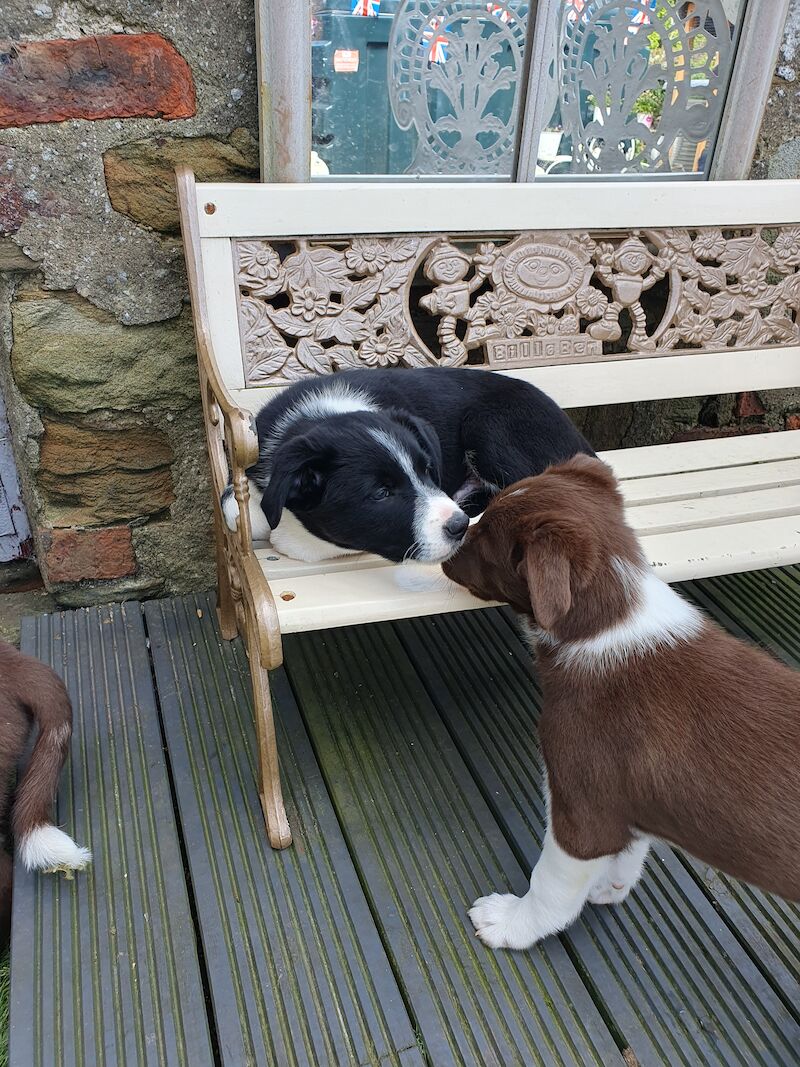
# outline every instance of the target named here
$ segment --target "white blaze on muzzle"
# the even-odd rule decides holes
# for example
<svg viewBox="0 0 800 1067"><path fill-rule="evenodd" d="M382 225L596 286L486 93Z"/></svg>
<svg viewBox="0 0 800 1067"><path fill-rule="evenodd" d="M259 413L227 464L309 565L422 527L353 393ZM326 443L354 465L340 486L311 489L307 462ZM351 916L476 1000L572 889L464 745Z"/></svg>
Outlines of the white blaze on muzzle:
<svg viewBox="0 0 800 1067"><path fill-rule="evenodd" d="M370 429L370 434L397 462L409 479L414 490L415 500L413 521L414 549L409 555L418 560L432 562L441 562L449 558L456 550L460 543L447 534L445 526L454 516L463 514L462 509L440 489L425 484L414 469L413 461L401 442L382 430Z"/></svg>

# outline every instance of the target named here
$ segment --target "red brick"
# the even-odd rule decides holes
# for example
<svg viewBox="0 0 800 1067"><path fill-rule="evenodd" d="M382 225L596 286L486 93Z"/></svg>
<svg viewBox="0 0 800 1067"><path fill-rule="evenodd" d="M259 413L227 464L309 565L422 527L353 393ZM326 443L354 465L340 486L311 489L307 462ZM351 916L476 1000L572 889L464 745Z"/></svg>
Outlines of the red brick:
<svg viewBox="0 0 800 1067"><path fill-rule="evenodd" d="M717 427L693 427L685 431L678 432L671 437L669 443L675 443L725 438L770 432L770 427L761 424L753 425Z"/></svg>
<svg viewBox="0 0 800 1067"><path fill-rule="evenodd" d="M757 393L753 392L743 392L736 395L735 412L736 416L740 418L765 415L766 411Z"/></svg>
<svg viewBox="0 0 800 1067"><path fill-rule="evenodd" d="M800 414L790 414L785 416L785 428L788 430L800 430Z"/></svg>
<svg viewBox="0 0 800 1067"><path fill-rule="evenodd" d="M58 529L44 531L42 538L44 553L43 565L46 576L50 582L75 582L87 579L98 580L120 578L133 574L136 569L130 529L127 525L90 530Z"/></svg>
<svg viewBox="0 0 800 1067"><path fill-rule="evenodd" d="M189 66L169 41L157 34L117 34L69 40L0 43L0 128L62 121L75 118L94 119L137 117L188 118L196 113L195 90Z"/></svg>

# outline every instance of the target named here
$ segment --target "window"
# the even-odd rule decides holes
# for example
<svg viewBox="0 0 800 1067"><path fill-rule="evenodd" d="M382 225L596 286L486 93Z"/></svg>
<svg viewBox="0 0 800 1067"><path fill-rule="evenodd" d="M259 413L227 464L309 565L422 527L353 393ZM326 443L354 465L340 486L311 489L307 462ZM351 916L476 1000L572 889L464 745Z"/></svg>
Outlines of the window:
<svg viewBox="0 0 800 1067"><path fill-rule="evenodd" d="M307 176L310 157L312 177L362 176L508 181L552 180L581 177L743 177L747 174L789 0L635 0L404 0L299 0L287 6L260 0L261 69L269 79L262 103L267 175L287 181ZM305 97L311 84L311 112L298 118L295 101Z"/></svg>

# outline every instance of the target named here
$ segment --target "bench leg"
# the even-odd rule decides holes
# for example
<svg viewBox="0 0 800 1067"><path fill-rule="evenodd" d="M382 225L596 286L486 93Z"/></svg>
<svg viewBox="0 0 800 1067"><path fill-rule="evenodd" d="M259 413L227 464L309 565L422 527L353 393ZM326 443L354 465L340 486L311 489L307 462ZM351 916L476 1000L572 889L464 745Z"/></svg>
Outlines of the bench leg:
<svg viewBox="0 0 800 1067"><path fill-rule="evenodd" d="M218 592L217 597L217 611L221 635L226 640L231 640L237 636L238 632L235 605L231 583L230 574L221 535L218 530L216 538L216 564Z"/></svg>
<svg viewBox="0 0 800 1067"><path fill-rule="evenodd" d="M252 683L259 766L259 793L271 847L282 850L291 844L292 838L283 802L275 731L269 682L269 672L261 665L257 641L249 633L247 647Z"/></svg>

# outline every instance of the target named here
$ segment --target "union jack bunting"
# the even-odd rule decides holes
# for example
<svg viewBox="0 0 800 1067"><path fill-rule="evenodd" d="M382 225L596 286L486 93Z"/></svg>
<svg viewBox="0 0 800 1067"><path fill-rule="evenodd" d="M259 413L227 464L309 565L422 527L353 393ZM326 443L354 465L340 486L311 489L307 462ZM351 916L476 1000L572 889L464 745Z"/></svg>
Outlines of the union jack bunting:
<svg viewBox="0 0 800 1067"><path fill-rule="evenodd" d="M351 14L358 16L369 16L374 17L378 15L380 6L380 0L353 0Z"/></svg>
<svg viewBox="0 0 800 1067"><path fill-rule="evenodd" d="M490 2L486 4L487 11L493 16L499 18L502 22L510 24L513 23L513 19L509 11L504 5Z"/></svg>
<svg viewBox="0 0 800 1067"><path fill-rule="evenodd" d="M630 19L629 28L630 32L635 34L642 25L649 25L649 19L647 15L644 11L634 11L629 8L627 12Z"/></svg>
<svg viewBox="0 0 800 1067"><path fill-rule="evenodd" d="M568 21L575 22L578 16L585 6L586 0L566 0L567 6L571 8L567 15Z"/></svg>
<svg viewBox="0 0 800 1067"><path fill-rule="evenodd" d="M426 49L428 61L432 63L443 63L447 60L448 38L444 33L440 33L441 20L433 17L422 32L422 47Z"/></svg>

